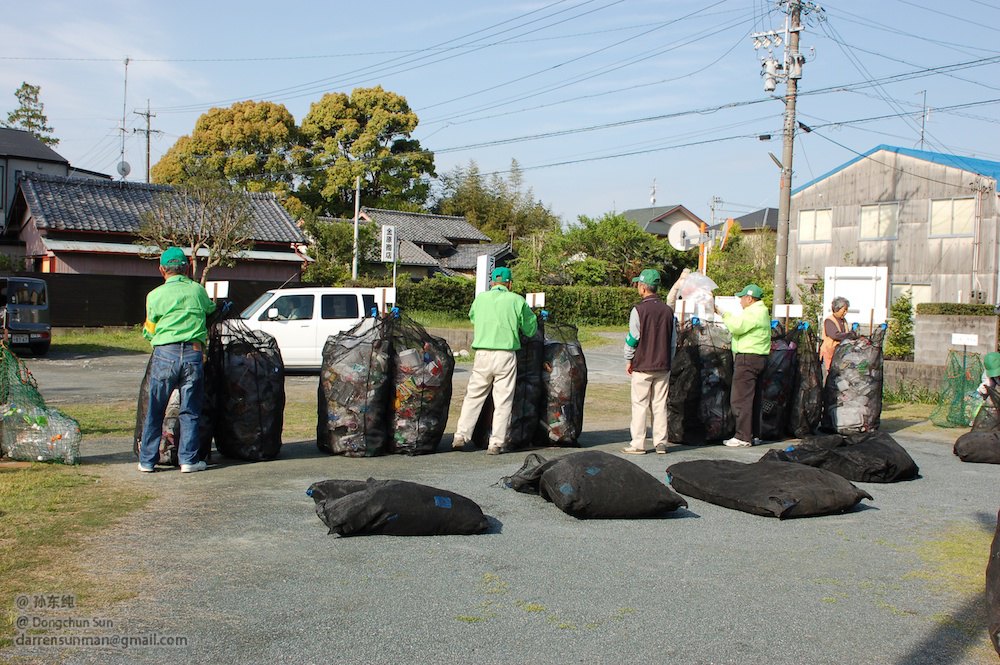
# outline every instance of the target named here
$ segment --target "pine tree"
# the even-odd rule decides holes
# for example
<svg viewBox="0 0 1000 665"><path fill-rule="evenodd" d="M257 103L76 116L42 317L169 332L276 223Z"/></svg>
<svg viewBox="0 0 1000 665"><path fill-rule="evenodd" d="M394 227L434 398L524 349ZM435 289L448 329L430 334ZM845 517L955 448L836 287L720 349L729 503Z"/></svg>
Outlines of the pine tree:
<svg viewBox="0 0 1000 665"><path fill-rule="evenodd" d="M57 146L60 140L52 136L53 128L47 125L47 118L44 112L44 104L39 101L40 87L23 82L14 94L18 101L18 108L8 113L7 120L4 124L5 127L27 131L44 143L52 147Z"/></svg>

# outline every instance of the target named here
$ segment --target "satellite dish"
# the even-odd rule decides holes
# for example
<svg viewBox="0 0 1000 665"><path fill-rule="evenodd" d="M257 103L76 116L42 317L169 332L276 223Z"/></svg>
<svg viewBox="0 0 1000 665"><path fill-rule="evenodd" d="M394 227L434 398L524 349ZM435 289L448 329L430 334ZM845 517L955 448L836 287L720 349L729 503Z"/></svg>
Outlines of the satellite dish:
<svg viewBox="0 0 1000 665"><path fill-rule="evenodd" d="M682 251L686 251L700 244L702 239L698 225L692 221L688 220L680 220L671 225L668 231L668 241L673 248Z"/></svg>
<svg viewBox="0 0 1000 665"><path fill-rule="evenodd" d="M117 171L122 177L126 177L130 173L131 169L129 163L125 161L120 161L117 166Z"/></svg>

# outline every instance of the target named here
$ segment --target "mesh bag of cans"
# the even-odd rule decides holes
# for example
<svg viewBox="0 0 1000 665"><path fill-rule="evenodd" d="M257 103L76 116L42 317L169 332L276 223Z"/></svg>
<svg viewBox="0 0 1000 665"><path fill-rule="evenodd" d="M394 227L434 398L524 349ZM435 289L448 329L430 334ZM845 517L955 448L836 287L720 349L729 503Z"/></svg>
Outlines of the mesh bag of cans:
<svg viewBox="0 0 1000 665"><path fill-rule="evenodd" d="M759 380L761 399L761 408L758 414L760 437L765 440L779 440L784 439L790 404L793 397L791 390L794 377L797 344L791 335L787 335L780 322L772 320L771 337L771 347L767 362Z"/></svg>
<svg viewBox="0 0 1000 665"><path fill-rule="evenodd" d="M579 339L577 327L571 324L548 321L544 327L544 341L541 371L541 383L544 388L544 403L542 409L540 423L542 431L539 435L539 442L549 445L576 446L583 427L584 403L587 384L587 365Z"/></svg>
<svg viewBox="0 0 1000 665"><path fill-rule="evenodd" d="M723 325L703 322L696 316L682 325L678 333L676 351L671 366L668 400L668 441L696 445L720 441L732 437L735 431L735 421L730 404L730 395L733 373L733 359L730 333Z"/></svg>
<svg viewBox="0 0 1000 665"><path fill-rule="evenodd" d="M317 447L324 452L355 457L367 457L385 454L390 451L392 417L390 411L390 399L393 388L393 374L390 362L391 348L391 319L365 319L352 329L329 338L324 346L318 393Z"/></svg>
<svg viewBox="0 0 1000 665"><path fill-rule="evenodd" d="M390 320L391 331L390 336L392 355L392 452L412 455L433 453L439 445L447 423L452 391L452 380L455 363L450 347L444 339L431 335L420 325L411 319L396 312Z"/></svg>
<svg viewBox="0 0 1000 665"><path fill-rule="evenodd" d="M230 458L251 461L275 459L280 453L285 401L284 366L276 340L269 334L247 328L240 319L229 319L212 329L208 364L211 368L213 396L216 416L213 425L216 447L221 454Z"/></svg>
<svg viewBox="0 0 1000 665"><path fill-rule="evenodd" d="M0 454L20 461L54 461L72 464L79 463L81 434L77 421L56 409L46 407L33 376L23 362L5 346L0 345L0 435Z"/></svg>
<svg viewBox="0 0 1000 665"><path fill-rule="evenodd" d="M797 438L803 438L812 434L818 429L822 416L823 410L821 362L817 350L818 346L815 331L807 322L802 322L789 334L789 343L795 343L795 369L791 385L791 401L788 411L788 433Z"/></svg>
<svg viewBox="0 0 1000 665"><path fill-rule="evenodd" d="M845 340L838 345L834 353L824 389L824 412L822 425L825 430L841 433L865 432L879 429L882 405L883 373L883 340L886 333L886 324L881 324L872 331L871 335Z"/></svg>

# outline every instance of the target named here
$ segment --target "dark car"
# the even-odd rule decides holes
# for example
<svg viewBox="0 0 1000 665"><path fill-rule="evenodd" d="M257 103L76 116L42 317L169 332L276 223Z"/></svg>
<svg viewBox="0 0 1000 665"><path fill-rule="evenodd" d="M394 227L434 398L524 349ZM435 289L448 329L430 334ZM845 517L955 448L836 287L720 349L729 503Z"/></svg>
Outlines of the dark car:
<svg viewBox="0 0 1000 665"><path fill-rule="evenodd" d="M3 321L3 335L7 345L16 351L26 349L38 357L48 352L51 341L51 329L47 288L45 280L25 277L0 277L0 294L6 306L0 312L0 317Z"/></svg>

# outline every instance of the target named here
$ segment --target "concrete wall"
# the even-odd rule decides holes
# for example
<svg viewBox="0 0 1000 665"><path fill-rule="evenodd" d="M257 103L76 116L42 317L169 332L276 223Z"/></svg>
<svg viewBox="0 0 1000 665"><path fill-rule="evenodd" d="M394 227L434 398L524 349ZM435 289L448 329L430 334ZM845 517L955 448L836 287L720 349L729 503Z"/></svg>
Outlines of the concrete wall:
<svg viewBox="0 0 1000 665"><path fill-rule="evenodd" d="M445 339L448 343L453 353L457 354L461 350L465 350L471 352L471 345L473 337L473 329L427 328L428 332L433 335Z"/></svg>
<svg viewBox="0 0 1000 665"><path fill-rule="evenodd" d="M951 333L977 334L979 338L979 344L974 347L968 347L966 351L984 354L998 349L998 317L992 316L916 315L914 331L915 343L914 359L917 363L942 367L946 365L949 350L962 351L962 347L954 347L951 343Z"/></svg>
<svg viewBox="0 0 1000 665"><path fill-rule="evenodd" d="M945 374L943 366L922 364L909 362L885 360L883 370L883 384L884 390L895 390L901 386L910 387L923 387L935 393L939 393L941 381Z"/></svg>

